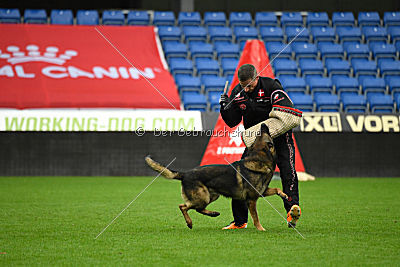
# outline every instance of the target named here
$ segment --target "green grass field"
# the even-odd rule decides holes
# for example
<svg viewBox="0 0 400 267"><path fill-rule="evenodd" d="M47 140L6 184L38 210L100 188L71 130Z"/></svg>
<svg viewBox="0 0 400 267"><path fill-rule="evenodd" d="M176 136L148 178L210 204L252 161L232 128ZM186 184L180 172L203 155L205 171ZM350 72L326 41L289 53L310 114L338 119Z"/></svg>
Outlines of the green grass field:
<svg viewBox="0 0 400 267"><path fill-rule="evenodd" d="M207 217L193 211L189 212L193 220L193 230L188 229L178 207L181 202L179 182L159 178L95 241L96 235L137 196L153 177L39 177L35 178L15 177L1 177L0 182L0 265L72 265L76 266L89 265L160 265L185 266L208 265L212 266L301 265L398 265L400 258L400 217L396 210L399 205L400 179L392 178L351 178L320 178L313 182L300 182L302 216L297 228L306 238L302 238L292 229L288 229L280 216L262 198L258 202L259 215L266 232L258 232L251 223L246 230L222 231L221 228L231 221L230 200L222 197L208 207L212 210L221 211L221 216L214 218ZM283 215L283 206L279 197L275 196L267 198ZM280 186L280 181L272 181L271 186Z"/></svg>

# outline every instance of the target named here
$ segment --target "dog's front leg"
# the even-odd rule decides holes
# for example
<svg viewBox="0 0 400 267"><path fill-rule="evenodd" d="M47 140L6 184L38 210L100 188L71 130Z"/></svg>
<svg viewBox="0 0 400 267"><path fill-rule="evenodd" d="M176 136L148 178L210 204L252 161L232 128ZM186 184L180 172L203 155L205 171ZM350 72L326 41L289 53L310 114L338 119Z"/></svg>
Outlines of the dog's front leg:
<svg viewBox="0 0 400 267"><path fill-rule="evenodd" d="M258 200L249 200L248 203L248 207L250 211L254 225L257 229L261 231L265 231L265 230L260 223L257 212L256 205L256 201Z"/></svg>

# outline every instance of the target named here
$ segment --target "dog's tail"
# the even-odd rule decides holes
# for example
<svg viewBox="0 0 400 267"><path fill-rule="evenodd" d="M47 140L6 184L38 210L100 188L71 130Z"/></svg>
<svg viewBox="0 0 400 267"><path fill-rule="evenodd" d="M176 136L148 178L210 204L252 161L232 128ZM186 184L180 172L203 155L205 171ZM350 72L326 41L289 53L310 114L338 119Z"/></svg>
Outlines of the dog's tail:
<svg viewBox="0 0 400 267"><path fill-rule="evenodd" d="M150 156L146 156L145 159L146 163L154 170L158 172L163 176L168 179L174 179L181 180L182 177L181 176L179 172L177 172L170 170L163 166L159 163L153 160Z"/></svg>

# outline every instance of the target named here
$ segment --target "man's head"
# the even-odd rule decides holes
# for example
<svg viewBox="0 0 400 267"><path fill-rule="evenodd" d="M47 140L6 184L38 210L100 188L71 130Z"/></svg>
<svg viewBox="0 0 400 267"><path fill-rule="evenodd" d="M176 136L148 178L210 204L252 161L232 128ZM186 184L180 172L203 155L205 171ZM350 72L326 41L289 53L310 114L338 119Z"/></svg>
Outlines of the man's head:
<svg viewBox="0 0 400 267"><path fill-rule="evenodd" d="M253 65L249 64L244 64L239 68L238 73L239 82L242 88L244 88L244 89L246 93L251 92L253 91L256 86L258 82L257 70L256 69Z"/></svg>

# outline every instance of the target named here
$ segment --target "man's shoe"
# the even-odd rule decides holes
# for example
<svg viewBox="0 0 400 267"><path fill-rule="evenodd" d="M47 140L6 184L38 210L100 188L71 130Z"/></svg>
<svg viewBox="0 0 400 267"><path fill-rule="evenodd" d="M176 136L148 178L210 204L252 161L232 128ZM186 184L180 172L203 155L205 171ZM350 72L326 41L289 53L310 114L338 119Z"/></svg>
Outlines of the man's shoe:
<svg viewBox="0 0 400 267"><path fill-rule="evenodd" d="M299 206L297 205L293 205L287 215L287 220L288 226L289 228L293 228L295 227L297 222L301 215L301 210Z"/></svg>
<svg viewBox="0 0 400 267"><path fill-rule="evenodd" d="M235 222L231 222L228 226L222 228L222 230L240 229L244 229L247 228L247 223L244 223L240 225L236 225Z"/></svg>

